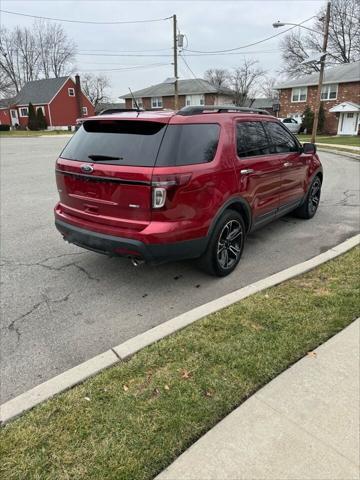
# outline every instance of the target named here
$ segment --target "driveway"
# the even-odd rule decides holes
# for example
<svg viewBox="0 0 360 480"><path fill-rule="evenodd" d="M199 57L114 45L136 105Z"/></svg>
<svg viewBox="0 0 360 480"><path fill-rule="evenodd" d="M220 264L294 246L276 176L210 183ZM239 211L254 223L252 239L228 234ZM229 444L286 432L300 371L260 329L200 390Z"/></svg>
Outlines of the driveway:
<svg viewBox="0 0 360 480"><path fill-rule="evenodd" d="M54 160L68 139L61 137L39 138L1 138L1 204L2 238L1 253L2 261L1 290L2 312L1 341L1 403L54 376L144 331L194 307L314 256L355 234L359 229L359 162L321 151L325 174L322 201L316 217L309 222L288 216L250 235L240 265L232 275L223 279L209 277L196 269L192 262L182 262L155 267L145 266L135 269L127 259L105 257L65 243L54 227L52 210L57 198L54 176Z"/></svg>

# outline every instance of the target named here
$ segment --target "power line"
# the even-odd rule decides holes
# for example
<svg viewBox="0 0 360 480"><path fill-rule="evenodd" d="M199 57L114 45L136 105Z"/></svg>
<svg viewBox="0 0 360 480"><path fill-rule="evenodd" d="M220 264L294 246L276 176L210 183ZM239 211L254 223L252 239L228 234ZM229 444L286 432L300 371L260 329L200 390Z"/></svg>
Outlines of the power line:
<svg viewBox="0 0 360 480"><path fill-rule="evenodd" d="M124 50L122 51L120 50L114 53L137 53L150 52L169 51L173 49L170 47L166 48L156 49L134 50ZM109 52L111 53L115 51L113 51L106 49L82 49L80 48L79 52Z"/></svg>
<svg viewBox="0 0 360 480"><path fill-rule="evenodd" d="M145 23L158 22L170 19L173 17L169 17L154 19L139 20L123 21L105 21L101 22L97 21L88 21L65 19L57 18L41 16L34 15L16 12L0 9L0 12L8 14L39 19L54 21L65 22L69 23L92 24L102 25L121 24L130 24Z"/></svg>
<svg viewBox="0 0 360 480"><path fill-rule="evenodd" d="M179 54L180 57L183 61L185 65L192 75L198 84L202 89L204 88L204 84L200 81L194 73L192 69L190 67L182 54Z"/></svg>
<svg viewBox="0 0 360 480"><path fill-rule="evenodd" d="M79 69L80 71L85 72L91 72L95 71L106 72L111 72L129 70L143 69L150 68L154 68L164 66L168 66L172 64L166 63L155 63L153 64L139 65L137 66L123 67L111 69L88 69L82 70L84 69Z"/></svg>
<svg viewBox="0 0 360 480"><path fill-rule="evenodd" d="M202 51L187 49L183 49L189 52L201 54L210 54L227 53L257 45L261 43L265 42L271 39L279 36L293 29L314 18L316 17L314 15L298 24L287 29L270 36L258 41L248 44L233 48L229 49L222 50L206 51Z"/></svg>
<svg viewBox="0 0 360 480"><path fill-rule="evenodd" d="M92 56L113 57L171 57L174 55L168 54L140 54L106 53L90 53L90 50L89 53L84 53L80 52L76 54L79 56ZM256 54L260 54L275 53L279 50L257 50L255 51L243 51L239 52L219 53L215 53L193 54L194 53L187 54L187 57L195 57L218 56L237 55ZM182 49L185 51L189 51L191 50Z"/></svg>

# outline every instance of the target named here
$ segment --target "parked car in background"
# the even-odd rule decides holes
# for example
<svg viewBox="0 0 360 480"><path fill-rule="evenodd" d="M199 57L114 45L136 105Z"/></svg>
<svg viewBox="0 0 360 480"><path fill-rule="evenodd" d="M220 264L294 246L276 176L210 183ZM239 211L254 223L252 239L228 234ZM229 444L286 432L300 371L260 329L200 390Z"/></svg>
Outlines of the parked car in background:
<svg viewBox="0 0 360 480"><path fill-rule="evenodd" d="M291 132L296 134L299 133L301 126L301 124L297 122L294 118L290 118L290 117L288 118L279 118L280 121L285 124L285 125Z"/></svg>
<svg viewBox="0 0 360 480"><path fill-rule="evenodd" d="M102 115L86 119L65 147L56 163L56 177L60 201L55 208L55 225L66 241L99 253L129 257L135 265L144 261L155 263L192 258L198 259L201 267L212 275L225 276L234 270L240 260L247 233L292 211L302 218L309 219L315 215L319 203L323 174L315 145L309 143L301 144L278 119L261 110L232 107L197 106L184 108L179 111L132 111Z"/></svg>

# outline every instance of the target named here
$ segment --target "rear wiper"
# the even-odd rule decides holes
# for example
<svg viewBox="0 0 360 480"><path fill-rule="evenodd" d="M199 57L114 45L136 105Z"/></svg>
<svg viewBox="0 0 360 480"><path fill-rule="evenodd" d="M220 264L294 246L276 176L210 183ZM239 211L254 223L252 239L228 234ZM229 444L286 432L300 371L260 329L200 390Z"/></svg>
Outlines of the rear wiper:
<svg viewBox="0 0 360 480"><path fill-rule="evenodd" d="M95 154L90 154L92 155L88 155L88 158L94 161L100 160L98 161L105 160L122 160L123 158L124 157L119 157L103 155Z"/></svg>

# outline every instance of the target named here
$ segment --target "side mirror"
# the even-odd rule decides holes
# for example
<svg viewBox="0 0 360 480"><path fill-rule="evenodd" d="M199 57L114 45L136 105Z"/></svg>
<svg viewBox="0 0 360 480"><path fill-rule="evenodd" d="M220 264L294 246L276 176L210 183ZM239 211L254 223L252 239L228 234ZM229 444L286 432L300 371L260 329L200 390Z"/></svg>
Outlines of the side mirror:
<svg viewBox="0 0 360 480"><path fill-rule="evenodd" d="M316 152L316 145L312 143L304 143L303 146L303 153L308 154L315 154Z"/></svg>

